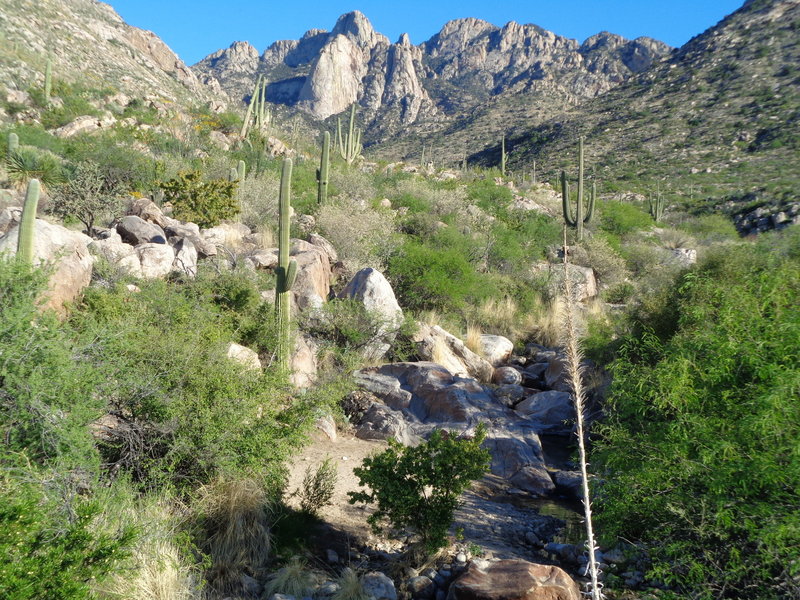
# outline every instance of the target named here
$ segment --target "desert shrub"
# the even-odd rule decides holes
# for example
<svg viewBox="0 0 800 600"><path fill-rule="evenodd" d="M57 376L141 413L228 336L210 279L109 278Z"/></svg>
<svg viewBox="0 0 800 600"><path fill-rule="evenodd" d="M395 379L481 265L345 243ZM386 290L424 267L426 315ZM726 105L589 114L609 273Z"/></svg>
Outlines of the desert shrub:
<svg viewBox="0 0 800 600"><path fill-rule="evenodd" d="M492 179L479 179L470 183L467 188L467 195L469 200L477 205L491 214L499 207L506 207L513 199L513 194L509 188L496 185Z"/></svg>
<svg viewBox="0 0 800 600"><path fill-rule="evenodd" d="M180 172L177 177L162 183L160 187L164 192L165 200L172 202L174 217L184 221L196 222L199 226L206 228L214 226L224 220L233 218L239 211L239 204L236 196L237 182L233 182L222 179L203 180L199 171Z"/></svg>
<svg viewBox="0 0 800 600"><path fill-rule="evenodd" d="M352 205L364 205L364 203L368 203L376 197L377 191L370 176L356 169L340 168L334 168L330 170L329 179L329 197L336 196L348 203Z"/></svg>
<svg viewBox="0 0 800 600"><path fill-rule="evenodd" d="M17 600L38 600L43 598L65 600L82 600L90 596L90 585L103 578L116 567L116 562L124 557L134 535L132 530L128 527L110 534L97 533L92 525L102 508L95 502L75 495L69 502L69 507L61 506L57 499L47 497L44 486L36 479L48 475L35 473L24 467L13 468L13 463L20 463L19 459L11 462L7 453L0 461L3 468L0 475L0 596Z"/></svg>
<svg viewBox="0 0 800 600"><path fill-rule="evenodd" d="M631 204L611 200L599 203L600 220L600 228L605 231L615 235L622 236L635 231L649 228L653 223L652 219L647 212Z"/></svg>
<svg viewBox="0 0 800 600"><path fill-rule="evenodd" d="M299 491L301 509L306 512L314 514L330 503L334 492L337 479L336 463L331 458L327 458L313 471L310 465L306 470Z"/></svg>
<svg viewBox="0 0 800 600"><path fill-rule="evenodd" d="M463 253L454 247L442 249L430 246L410 239L391 257L387 272L401 305L414 310L440 310L445 311L462 309L470 302L474 302L491 295L491 288L486 285L487 281L478 274Z"/></svg>
<svg viewBox="0 0 800 600"><path fill-rule="evenodd" d="M279 177L270 171L256 176L249 176L243 181L239 182L238 194L240 206L240 218L242 223L253 229L261 231L266 230L277 231L278 225L278 202L280 182Z"/></svg>
<svg viewBox="0 0 800 600"><path fill-rule="evenodd" d="M654 563L649 576L672 585L693 598L780 598L796 594L799 569L796 550L800 543L800 518L796 509L800 502L800 457L797 452L800 418L797 390L800 385L800 315L795 307L800 288L800 256L797 232L713 253L702 266L683 276L674 292L662 300L660 309L642 317L641 334L626 338L612 367L614 377L608 407L610 417L603 427L595 463L602 466L602 483L598 488L600 531L645 544Z"/></svg>
<svg viewBox="0 0 800 600"><path fill-rule="evenodd" d="M81 311L73 317L75 328L94 343L83 359L101 371L94 394L104 398L121 423L98 444L109 470L130 473L136 483L147 488L170 483L182 492L222 475L243 475L266 481L276 488L283 484L283 462L290 450L300 442L312 418L311 397L293 401L285 384L274 371L248 371L226 358L227 343L242 340L239 328L243 320L255 325L262 305L252 306L250 292L228 282L224 298L209 293L212 283L179 286L162 281L139 285L143 291L131 296L122 285L114 289L88 288Z"/></svg>
<svg viewBox="0 0 800 600"><path fill-rule="evenodd" d="M117 188L114 182L106 180L95 163L80 163L73 169L65 183L54 187L49 205L49 212L63 219L71 217L76 219L84 225L86 233L91 235L95 221L104 215L114 217L122 210L121 190Z"/></svg>
<svg viewBox="0 0 800 600"><path fill-rule="evenodd" d="M103 402L93 391L99 374L93 367L80 359L86 348L70 339L68 333L51 314L38 314L37 299L46 285L46 271L34 270L18 261L0 257L0 379L0 433L5 451L23 452L40 464L59 464L67 468L79 467L88 473L96 473L100 463L87 426L102 414Z"/></svg>
<svg viewBox="0 0 800 600"><path fill-rule="evenodd" d="M684 231L688 232L705 241L705 243L738 239L739 235L731 219L722 214L708 214L688 219L680 224L679 228Z"/></svg>
<svg viewBox="0 0 800 600"><path fill-rule="evenodd" d="M428 441L414 447L406 447L393 440L389 440L389 448L383 452L364 460L362 466L354 469L360 485L367 485L371 491L349 492L350 502L377 503L377 510L367 520L378 533L381 523L387 520L393 528L402 529L409 528L420 535L427 551L433 552L446 545L448 531L461 494L473 481L481 477L488 470L490 455L481 445L485 437L485 426L479 425L473 438L463 438L442 430L433 431Z"/></svg>
<svg viewBox="0 0 800 600"><path fill-rule="evenodd" d="M397 244L394 216L390 211L373 209L366 204L340 196L337 200L333 201L319 208L317 215L317 225L321 232L336 248L340 258L351 272L355 272L366 267L384 269L388 259Z"/></svg>
<svg viewBox="0 0 800 600"><path fill-rule="evenodd" d="M407 207L410 213L431 213L441 216L453 213L462 208L466 204L467 196L464 188L450 189L444 188L423 179L408 179L398 181L395 185L395 189L390 191L389 197L394 207Z"/></svg>
<svg viewBox="0 0 800 600"><path fill-rule="evenodd" d="M146 192L151 192L159 176L158 169L160 163L131 147L119 144L114 135L106 134L99 137L83 137L70 139L64 150L65 157L73 163L89 162L97 164L104 179L108 185L123 190Z"/></svg>
<svg viewBox="0 0 800 600"><path fill-rule="evenodd" d="M600 284L606 286L617 286L625 281L630 274L626 266L624 258L618 254L604 238L597 236L585 239L583 243L575 247L572 251L572 259L573 264L592 268Z"/></svg>

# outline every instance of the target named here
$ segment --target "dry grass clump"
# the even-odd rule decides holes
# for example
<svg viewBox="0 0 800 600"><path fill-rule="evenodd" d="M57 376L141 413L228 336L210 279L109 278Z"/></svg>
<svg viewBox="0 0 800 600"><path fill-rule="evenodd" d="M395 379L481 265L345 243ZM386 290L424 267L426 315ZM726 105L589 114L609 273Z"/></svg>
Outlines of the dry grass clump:
<svg viewBox="0 0 800 600"><path fill-rule="evenodd" d="M468 324L465 338L465 344L469 350L480 356L483 355L481 339L482 333L481 327L475 324Z"/></svg>
<svg viewBox="0 0 800 600"><path fill-rule="evenodd" d="M209 584L220 593L233 594L239 591L241 584L241 574L257 577L262 574L268 560L271 547L268 507L269 501L263 486L251 479L232 479L220 478L212 483L202 487L195 508L200 526L200 547L211 556L212 565L207 576Z"/></svg>
<svg viewBox="0 0 800 600"><path fill-rule="evenodd" d="M271 575L265 588L264 597L269 597L276 593L290 595L296 598L310 596L316 584L316 577L314 573L308 569L306 562L295 556L290 560L288 564Z"/></svg>
<svg viewBox="0 0 800 600"><path fill-rule="evenodd" d="M364 589L360 579L353 569L349 568L345 568L338 579L339 589L334 595L331 600L368 600L369 597Z"/></svg>
<svg viewBox="0 0 800 600"><path fill-rule="evenodd" d="M129 568L119 570L106 581L103 588L96 591L100 598L111 598L121 600L201 600L201 577L196 568L175 543L176 535L181 527L184 509L172 500L147 498L135 504L123 502L115 517L135 526L139 532L129 563Z"/></svg>
<svg viewBox="0 0 800 600"><path fill-rule="evenodd" d="M563 298L558 297L553 299L543 306L541 310L536 312L535 320L532 324L530 331L530 338L537 343L547 347L553 347L557 346L562 338L562 325L565 313L566 306Z"/></svg>

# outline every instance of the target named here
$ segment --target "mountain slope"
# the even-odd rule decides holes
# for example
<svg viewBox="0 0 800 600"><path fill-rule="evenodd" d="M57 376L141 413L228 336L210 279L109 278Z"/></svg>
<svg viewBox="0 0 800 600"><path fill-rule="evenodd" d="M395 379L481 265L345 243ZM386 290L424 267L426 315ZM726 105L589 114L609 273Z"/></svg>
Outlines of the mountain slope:
<svg viewBox="0 0 800 600"><path fill-rule="evenodd" d="M152 95L179 102L209 101L221 97L216 82L196 76L163 41L153 33L126 24L109 5L93 0L0 0L0 79L10 89L24 90L32 85L41 86L44 76L44 66L49 53L52 57L54 78L101 88L113 86L126 93L139 96Z"/></svg>
<svg viewBox="0 0 800 600"><path fill-rule="evenodd" d="M528 168L534 160L552 178L563 165L574 164L575 146L579 134L587 137L587 164L597 165L598 177L607 183L620 180L641 188L660 186L690 198L740 200L729 208L737 209L742 201L751 204L769 200L781 201L787 194L795 195L800 174L800 135L800 0L749 0L743 7L677 50L671 57L600 98L581 104L571 116L525 132L510 144L518 150L514 168Z"/></svg>

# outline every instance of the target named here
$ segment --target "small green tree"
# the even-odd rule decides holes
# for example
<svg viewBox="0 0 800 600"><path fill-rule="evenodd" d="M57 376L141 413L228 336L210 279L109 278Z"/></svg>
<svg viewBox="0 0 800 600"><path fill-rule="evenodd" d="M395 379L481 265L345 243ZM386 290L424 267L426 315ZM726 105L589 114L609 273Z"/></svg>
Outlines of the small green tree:
<svg viewBox="0 0 800 600"><path fill-rule="evenodd" d="M196 223L200 226L206 228L217 225L223 220L232 218L240 211L236 193L238 182L219 179L203 180L199 171L180 172L176 178L163 182L160 186L165 195L165 199L172 203L175 218Z"/></svg>
<svg viewBox="0 0 800 600"><path fill-rule="evenodd" d="M389 440L389 448L383 452L364 460L362 466L353 469L361 485L367 485L371 491L349 492L350 502L377 503L377 511L367 519L376 533L381 531L380 523L387 520L393 528L409 528L420 535L426 550L433 552L447 544L447 532L453 521L453 514L459 504L459 497L471 482L481 477L489 469L490 453L481 447L486 433L485 425L480 424L473 438L456 437L454 433L443 430L435 430L428 441L416 447L406 447L393 440Z"/></svg>
<svg viewBox="0 0 800 600"><path fill-rule="evenodd" d="M77 219L84 225L86 233L91 235L94 224L101 215L116 216L122 207L120 196L121 191L115 181L106 179L97 164L90 162L81 162L74 169L70 177L65 183L54 187L49 211L60 218L73 217Z"/></svg>

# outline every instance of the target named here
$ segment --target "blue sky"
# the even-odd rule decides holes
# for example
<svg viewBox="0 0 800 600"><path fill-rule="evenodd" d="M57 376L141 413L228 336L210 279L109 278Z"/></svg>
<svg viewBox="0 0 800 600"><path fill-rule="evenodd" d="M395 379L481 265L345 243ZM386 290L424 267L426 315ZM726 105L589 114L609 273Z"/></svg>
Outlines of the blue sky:
<svg viewBox="0 0 800 600"><path fill-rule="evenodd" d="M476 16L499 26L511 21L536 24L557 34L582 41L594 33L605 30L630 38L649 36L678 47L740 7L745 0L519 0L515 2L504 0L442 0L438 1L406 0L399 2L372 0L347 1L331 0L324 2L313 0L275 2L242 0L108 0L128 24L154 31L188 64L193 64L207 55L236 41L247 40L261 51L274 41L282 39L297 39L310 28L331 29L339 15L358 9L369 18L376 30L395 41L404 32L410 35L412 43L418 44L430 38L450 19Z"/></svg>

